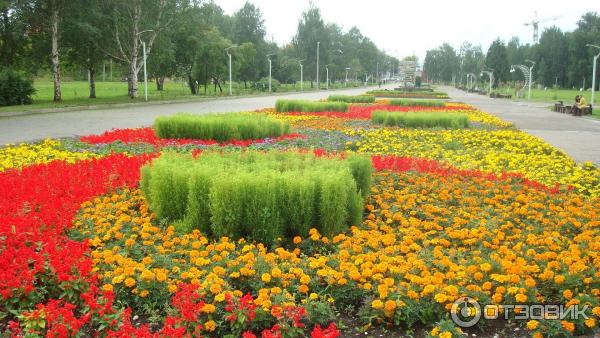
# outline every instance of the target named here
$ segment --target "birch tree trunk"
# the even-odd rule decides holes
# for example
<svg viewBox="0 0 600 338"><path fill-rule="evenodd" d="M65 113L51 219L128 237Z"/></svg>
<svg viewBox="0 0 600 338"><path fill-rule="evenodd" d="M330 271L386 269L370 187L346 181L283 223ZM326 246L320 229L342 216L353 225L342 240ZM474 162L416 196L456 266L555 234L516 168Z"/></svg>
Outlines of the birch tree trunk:
<svg viewBox="0 0 600 338"><path fill-rule="evenodd" d="M53 80L54 84L54 95L53 99L55 103L61 101L61 79L60 70L59 47L59 11L58 4L54 3L52 10L51 17L51 35L52 53L51 57L52 65Z"/></svg>
<svg viewBox="0 0 600 338"><path fill-rule="evenodd" d="M129 63L128 90L128 94L130 98L136 98L138 93L138 64L137 66L138 59L139 37L139 22L141 14L141 3L138 1L136 1L133 7L132 27L131 32L131 51Z"/></svg>
<svg viewBox="0 0 600 338"><path fill-rule="evenodd" d="M96 97L96 69L94 66L90 66L88 70L89 70L89 81L90 89L89 98L91 98L95 99Z"/></svg>

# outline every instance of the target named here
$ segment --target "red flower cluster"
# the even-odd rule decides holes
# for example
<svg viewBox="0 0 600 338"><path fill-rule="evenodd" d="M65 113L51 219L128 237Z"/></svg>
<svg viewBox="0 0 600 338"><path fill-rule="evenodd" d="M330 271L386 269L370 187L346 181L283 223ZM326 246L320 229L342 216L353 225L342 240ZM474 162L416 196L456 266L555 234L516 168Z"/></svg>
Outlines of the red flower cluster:
<svg viewBox="0 0 600 338"><path fill-rule="evenodd" d="M371 156L373 167L378 171L386 170L403 172L410 171L416 171L422 173L431 173L446 176L454 175L468 177L480 177L492 181L512 179L516 179L520 181L525 185L531 187L554 194L559 192L560 184L558 183L553 187L549 187L539 182L527 179L522 174L516 173L504 173L498 175L477 170L468 170L458 169L447 164L433 160L427 159L406 157L390 156L377 156Z"/></svg>
<svg viewBox="0 0 600 338"><path fill-rule="evenodd" d="M292 115L313 115L351 119L371 119L371 115L373 111L381 110L386 111L410 112L419 111L448 111L465 109L465 106L452 106L452 105L445 107L432 107L414 106L410 107L406 106L401 106L378 104L372 105L350 105L347 112L290 112L285 114Z"/></svg>
<svg viewBox="0 0 600 338"><path fill-rule="evenodd" d="M158 137L153 128L147 127L146 128L124 129L114 129L98 135L91 135L80 137L80 141L91 144L106 144L118 141L128 144L135 143L145 143L153 145L157 147L172 146L189 144L200 145L215 145L226 146L230 145L234 146L247 147L252 144L263 143L268 139L248 140L234 140L222 143L212 140L180 139L164 139ZM307 136L295 134L288 134L272 139L275 141L298 138L304 138Z"/></svg>

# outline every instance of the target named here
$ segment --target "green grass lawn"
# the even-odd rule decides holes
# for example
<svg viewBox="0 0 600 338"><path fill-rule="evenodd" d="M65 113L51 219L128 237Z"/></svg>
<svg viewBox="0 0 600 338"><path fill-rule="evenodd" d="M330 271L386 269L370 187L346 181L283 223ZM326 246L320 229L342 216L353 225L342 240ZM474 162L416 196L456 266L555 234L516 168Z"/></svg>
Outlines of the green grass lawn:
<svg viewBox="0 0 600 338"><path fill-rule="evenodd" d="M562 100L566 104L573 104L576 95L583 95L587 103L590 103L591 99L591 91L585 91L562 89L550 89L545 90L532 88L531 93L531 101L555 103ZM524 96L520 98L516 98L515 92L516 92L514 88L501 88L499 92L513 95L513 100L527 100L527 90L523 91ZM596 92L595 96L597 105L600 100L600 93Z"/></svg>
<svg viewBox="0 0 600 338"><path fill-rule="evenodd" d="M34 103L30 105L0 107L0 112L12 112L59 108L77 106L90 106L106 104L114 104L144 102L144 84L140 81L138 91L138 98L132 99L127 96L127 82L96 82L96 99L89 99L89 84L85 81L62 81L62 102L57 103L53 102L53 84L51 80L43 79L33 82L37 92L33 97ZM206 94L201 86L199 95L191 95L186 82L170 81L165 81L164 91L157 91L155 82L149 82L148 89L148 101L155 101L189 99L198 99L222 96L228 96L228 86L223 84L223 92L215 91L213 86L208 86ZM235 83L233 87L233 95L268 94L263 92L249 88L245 90L243 83L239 84ZM282 84L276 92L300 91L300 83L295 84ZM344 88L343 83L330 84L330 88ZM310 82L304 82L304 91L311 91Z"/></svg>

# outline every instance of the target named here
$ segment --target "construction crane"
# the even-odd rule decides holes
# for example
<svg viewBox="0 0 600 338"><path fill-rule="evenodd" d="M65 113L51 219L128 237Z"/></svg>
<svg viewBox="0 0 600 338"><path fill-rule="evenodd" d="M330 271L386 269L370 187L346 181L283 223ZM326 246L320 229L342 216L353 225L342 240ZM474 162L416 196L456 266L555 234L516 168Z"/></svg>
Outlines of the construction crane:
<svg viewBox="0 0 600 338"><path fill-rule="evenodd" d="M538 19L538 16L537 11L535 11L533 20L524 23L525 26L532 26L533 28L533 43L535 44L538 42L539 24L545 22L554 21L562 17L562 16L547 17L547 18L542 19Z"/></svg>

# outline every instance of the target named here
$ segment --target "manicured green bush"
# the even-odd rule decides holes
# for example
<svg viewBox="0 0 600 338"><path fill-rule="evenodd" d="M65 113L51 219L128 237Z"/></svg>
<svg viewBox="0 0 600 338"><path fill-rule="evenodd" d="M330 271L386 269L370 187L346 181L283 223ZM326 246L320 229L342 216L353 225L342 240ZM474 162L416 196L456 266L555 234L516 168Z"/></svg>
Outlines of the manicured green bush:
<svg viewBox="0 0 600 338"><path fill-rule="evenodd" d="M390 100L390 105L399 106L406 106L413 107L417 106L428 107L444 107L446 106L445 102L441 101L433 100L421 100L399 99L392 99L394 100Z"/></svg>
<svg viewBox="0 0 600 338"><path fill-rule="evenodd" d="M264 77L259 80L253 83L252 88L265 92L269 90L269 79L268 77ZM277 92L281 84L280 83L277 79L273 78L271 80L271 91L273 92Z"/></svg>
<svg viewBox="0 0 600 338"><path fill-rule="evenodd" d="M323 112L327 111L344 112L348 111L348 104L344 102L324 102L301 100L294 100L280 99L276 101L276 108L275 106L277 112Z"/></svg>
<svg viewBox="0 0 600 338"><path fill-rule="evenodd" d="M405 90L407 91L399 90L383 90L379 89L367 92L368 95L372 95L376 97L404 98L411 98L434 99L445 99L449 98L447 94L448 93L435 91L415 90Z"/></svg>
<svg viewBox="0 0 600 338"><path fill-rule="evenodd" d="M281 121L264 115L249 114L245 113L234 113L230 114L216 114L202 115L180 114L172 116L164 116L158 117L155 121L154 128L158 136L162 138L191 139L213 140L221 142L235 140L259 139L269 137L277 137L290 132L290 125Z"/></svg>
<svg viewBox="0 0 600 338"><path fill-rule="evenodd" d="M452 129L469 128L468 116L461 114L437 112L401 112L375 111L372 114L372 123L383 124L387 126L397 126L409 128L445 128Z"/></svg>
<svg viewBox="0 0 600 338"><path fill-rule="evenodd" d="M370 159L356 155L350 156L346 159L325 157L318 157L312 154L287 152L267 152L248 151L244 152L204 152L196 156L167 152L142 169L140 186L149 203L150 207L160 219L173 223L180 232L198 228L207 235L216 237L227 236L237 239L242 237L272 245L278 237L291 238L296 235L307 236L310 228L315 227L324 235L332 236L361 221L363 206L363 196L369 192L372 169Z"/></svg>
<svg viewBox="0 0 600 338"><path fill-rule="evenodd" d="M371 95L358 95L354 96L344 95L330 95L326 101L335 102L357 103L372 103L375 101L375 97Z"/></svg>
<svg viewBox="0 0 600 338"><path fill-rule="evenodd" d="M0 106L31 104L33 101L32 96L36 91L33 86L33 82L25 77L21 74L9 68L4 70L0 71Z"/></svg>

